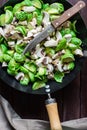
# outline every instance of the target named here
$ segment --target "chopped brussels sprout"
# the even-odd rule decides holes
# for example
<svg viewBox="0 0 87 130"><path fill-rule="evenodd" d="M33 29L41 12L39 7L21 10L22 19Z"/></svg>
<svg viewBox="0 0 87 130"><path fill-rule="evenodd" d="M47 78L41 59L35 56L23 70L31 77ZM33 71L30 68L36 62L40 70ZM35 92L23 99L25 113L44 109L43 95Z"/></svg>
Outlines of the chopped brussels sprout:
<svg viewBox="0 0 87 130"><path fill-rule="evenodd" d="M16 17L19 21L23 21L27 19L27 13L23 11L19 11L21 12L16 12L15 17L16 15Z"/></svg>
<svg viewBox="0 0 87 130"><path fill-rule="evenodd" d="M55 54L55 50L52 48L48 48L47 46L46 50L46 54L50 56L51 57Z"/></svg>
<svg viewBox="0 0 87 130"><path fill-rule="evenodd" d="M42 5L40 1L41 0L32 0L32 5L39 9L43 8L42 7Z"/></svg>
<svg viewBox="0 0 87 130"><path fill-rule="evenodd" d="M65 48L66 46L66 42L67 42L66 38L62 38L62 41L61 39L57 45L56 50L57 51L59 51Z"/></svg>
<svg viewBox="0 0 87 130"><path fill-rule="evenodd" d="M25 5L30 6L32 6L32 4L31 0L24 0L25 4Z"/></svg>
<svg viewBox="0 0 87 130"><path fill-rule="evenodd" d="M75 37L74 36L71 40L71 44L72 43L76 45L79 46L83 43L82 42L79 38Z"/></svg>
<svg viewBox="0 0 87 130"><path fill-rule="evenodd" d="M19 69L20 65L19 63L15 63L17 62L12 58L8 64L8 69L11 71L15 72L16 70L16 73Z"/></svg>
<svg viewBox="0 0 87 130"><path fill-rule="evenodd" d="M62 62L67 63L68 63L75 60L74 55L70 52L66 52L65 54L61 56L61 58Z"/></svg>
<svg viewBox="0 0 87 130"><path fill-rule="evenodd" d="M23 4L19 3L15 5L13 9L13 14L17 14L16 13L21 11L22 5Z"/></svg>
<svg viewBox="0 0 87 130"><path fill-rule="evenodd" d="M35 90L39 89L43 87L45 87L46 84L42 81L38 81L34 83L32 87L33 90Z"/></svg>
<svg viewBox="0 0 87 130"><path fill-rule="evenodd" d="M37 69L36 65L34 63L30 62L29 63L25 63L24 66L25 68L34 73L36 73Z"/></svg>
<svg viewBox="0 0 87 130"><path fill-rule="evenodd" d="M58 14L62 14L60 13L64 12L64 8L63 4L59 3L58 3L54 2L56 3L51 4L50 7L58 10Z"/></svg>
<svg viewBox="0 0 87 130"><path fill-rule="evenodd" d="M68 65L68 70L73 70L75 66L75 63L74 62L70 62Z"/></svg>
<svg viewBox="0 0 87 130"><path fill-rule="evenodd" d="M6 53L7 54L12 57L13 57L14 53L14 50L7 50Z"/></svg>
<svg viewBox="0 0 87 130"><path fill-rule="evenodd" d="M21 25L19 26L18 26L14 29L20 32L21 34L25 36L27 33L27 31L25 27Z"/></svg>
<svg viewBox="0 0 87 130"><path fill-rule="evenodd" d="M34 14L30 13L28 14L27 15L27 20L28 22L32 21L33 15Z"/></svg>
<svg viewBox="0 0 87 130"><path fill-rule="evenodd" d="M26 74L30 73L29 72L25 67L21 66L20 67L20 71Z"/></svg>
<svg viewBox="0 0 87 130"><path fill-rule="evenodd" d="M46 75L47 70L45 70L47 69L43 67L39 67L38 72L38 74L39 76Z"/></svg>
<svg viewBox="0 0 87 130"><path fill-rule="evenodd" d="M62 83L63 77L64 77L64 73L58 72L57 71L54 75L54 78L57 82Z"/></svg>
<svg viewBox="0 0 87 130"><path fill-rule="evenodd" d="M12 22L13 18L13 14L10 10L6 10L5 19L5 23L9 24L10 23Z"/></svg>
<svg viewBox="0 0 87 130"><path fill-rule="evenodd" d="M11 6L7 6L3 9L6 11L6 10L13 11L13 7Z"/></svg>
<svg viewBox="0 0 87 130"><path fill-rule="evenodd" d="M6 53L8 49L4 44L1 44L0 47L3 53Z"/></svg>
<svg viewBox="0 0 87 130"><path fill-rule="evenodd" d="M0 17L0 26L4 26L5 24L5 14L1 14Z"/></svg>
<svg viewBox="0 0 87 130"><path fill-rule="evenodd" d="M18 72L14 70L12 70L9 68L7 68L7 73L10 75L14 76L18 74Z"/></svg>
<svg viewBox="0 0 87 130"><path fill-rule="evenodd" d="M15 51L14 56L15 61L20 63L25 61L26 57L25 56L20 54L16 52Z"/></svg>
<svg viewBox="0 0 87 130"><path fill-rule="evenodd" d="M25 47L25 44L23 43L19 44L16 44L15 47L16 52L20 54L22 53Z"/></svg>
<svg viewBox="0 0 87 130"><path fill-rule="evenodd" d="M5 62L9 62L11 60L11 56L10 56L7 54L3 54L3 58Z"/></svg>
<svg viewBox="0 0 87 130"><path fill-rule="evenodd" d="M29 74L30 81L33 82L35 81L35 74L30 71L29 71L28 75Z"/></svg>
<svg viewBox="0 0 87 130"><path fill-rule="evenodd" d="M23 79L20 80L20 84L24 85L28 85L29 83L29 76L27 75L25 75Z"/></svg>

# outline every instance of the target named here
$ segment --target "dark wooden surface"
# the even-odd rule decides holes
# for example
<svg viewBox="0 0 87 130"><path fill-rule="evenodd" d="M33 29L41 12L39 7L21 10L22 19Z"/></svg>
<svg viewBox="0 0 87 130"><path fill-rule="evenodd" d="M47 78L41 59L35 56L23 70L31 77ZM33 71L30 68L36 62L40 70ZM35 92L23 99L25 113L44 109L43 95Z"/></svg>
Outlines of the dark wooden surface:
<svg viewBox="0 0 87 130"><path fill-rule="evenodd" d="M61 90L56 92L52 94L52 97L55 97L58 103L59 113L61 121L64 121L73 119L77 119L81 117L87 117L87 60L85 60L83 67L81 71L71 83L67 86ZM48 117L44 102L47 97L42 95L33 95L27 94L17 91L12 88L11 88L0 80L0 94L6 98L11 104L12 106L15 110L22 118L37 119L48 120ZM84 17L85 24L87 22L87 18L86 11L87 13L87 8L85 8L81 13L82 17ZM69 0L70 2L74 3L79 0ZM86 2L87 2L87 0L83 0Z"/></svg>

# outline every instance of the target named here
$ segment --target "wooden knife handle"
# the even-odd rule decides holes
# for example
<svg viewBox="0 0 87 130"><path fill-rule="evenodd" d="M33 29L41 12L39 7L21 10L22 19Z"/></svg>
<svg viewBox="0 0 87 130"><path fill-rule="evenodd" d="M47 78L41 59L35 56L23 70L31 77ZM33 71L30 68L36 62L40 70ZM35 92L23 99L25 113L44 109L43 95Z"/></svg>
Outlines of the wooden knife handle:
<svg viewBox="0 0 87 130"><path fill-rule="evenodd" d="M57 19L53 21L52 20L52 25L56 28L62 24L70 18L75 14L81 10L82 8L86 6L85 2L83 1L78 1L75 5L67 10Z"/></svg>
<svg viewBox="0 0 87 130"><path fill-rule="evenodd" d="M50 122L51 130L62 130L62 129L59 117L58 111L57 104L55 100L56 99L49 98L51 99L46 100L46 107L48 114Z"/></svg>

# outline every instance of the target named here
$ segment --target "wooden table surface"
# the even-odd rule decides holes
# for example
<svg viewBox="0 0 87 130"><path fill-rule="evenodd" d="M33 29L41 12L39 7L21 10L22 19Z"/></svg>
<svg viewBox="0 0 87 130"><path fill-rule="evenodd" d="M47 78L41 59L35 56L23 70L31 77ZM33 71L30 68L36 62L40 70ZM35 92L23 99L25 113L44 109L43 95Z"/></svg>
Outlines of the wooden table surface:
<svg viewBox="0 0 87 130"><path fill-rule="evenodd" d="M66 87L61 90L56 92L52 94L52 97L55 97L57 101L59 110L59 113L61 121L69 120L73 119L77 119L83 117L87 117L87 60L85 60L83 67L81 71L71 83ZM0 94L1 94L10 102L12 106L15 110L22 118L37 119L48 120L48 117L44 102L47 97L42 95L32 95L23 93L16 90L15 90L7 85L2 81L0 79ZM85 9L81 11L82 18L83 16L84 18L84 22L87 23L87 16L86 14L87 10L87 6ZM68 0L73 3L74 3L79 0ZM87 0L83 0L86 2L87 4ZM87 24L86 25L87 27Z"/></svg>

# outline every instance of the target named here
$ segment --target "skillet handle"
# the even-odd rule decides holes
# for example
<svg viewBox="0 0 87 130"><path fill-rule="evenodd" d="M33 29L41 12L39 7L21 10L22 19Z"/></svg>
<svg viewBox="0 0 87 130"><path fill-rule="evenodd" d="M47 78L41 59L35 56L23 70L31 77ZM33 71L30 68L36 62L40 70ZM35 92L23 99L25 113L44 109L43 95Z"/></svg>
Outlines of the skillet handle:
<svg viewBox="0 0 87 130"><path fill-rule="evenodd" d="M45 101L46 107L48 114L50 122L51 130L62 130L62 129L59 117L57 105L56 100L52 98L50 98Z"/></svg>
<svg viewBox="0 0 87 130"><path fill-rule="evenodd" d="M80 10L86 6L85 2L83 1L78 1L74 6L67 10L57 19L53 21L52 20L52 24L56 29L58 27L63 23L70 18L75 14L80 11Z"/></svg>

